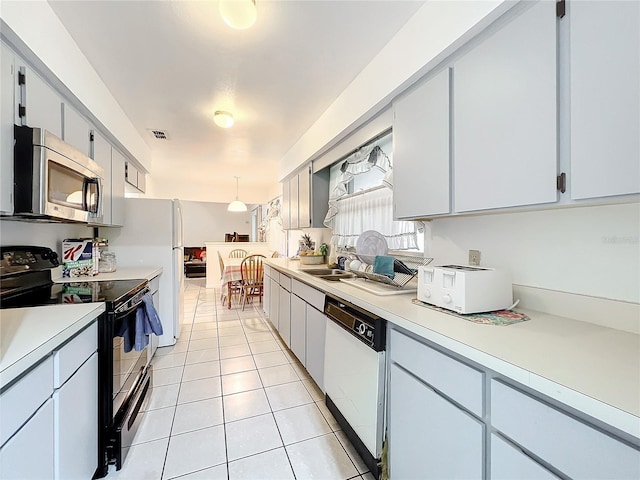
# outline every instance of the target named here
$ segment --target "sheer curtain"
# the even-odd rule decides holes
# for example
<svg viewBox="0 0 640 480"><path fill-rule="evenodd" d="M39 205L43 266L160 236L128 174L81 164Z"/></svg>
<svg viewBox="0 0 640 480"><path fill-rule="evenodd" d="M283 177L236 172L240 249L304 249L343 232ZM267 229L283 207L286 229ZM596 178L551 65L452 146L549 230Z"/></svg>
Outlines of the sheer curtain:
<svg viewBox="0 0 640 480"><path fill-rule="evenodd" d="M368 190L363 193L358 193L344 196L336 200L334 204L334 215L324 223L333 230L331 244L338 247L355 246L358 238L362 233L368 230L374 230L379 232L386 238L389 249L395 250L418 249L416 229L414 222L400 221L393 221L393 192L389 188L380 186Z"/></svg>

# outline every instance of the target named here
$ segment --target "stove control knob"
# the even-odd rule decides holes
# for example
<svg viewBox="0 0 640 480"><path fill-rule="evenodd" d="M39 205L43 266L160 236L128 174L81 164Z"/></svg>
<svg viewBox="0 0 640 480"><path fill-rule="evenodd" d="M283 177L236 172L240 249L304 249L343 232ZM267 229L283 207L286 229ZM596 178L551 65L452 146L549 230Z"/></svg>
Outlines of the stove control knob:
<svg viewBox="0 0 640 480"><path fill-rule="evenodd" d="M451 303L452 299L450 295L449 294L445 294L443 297L443 301L448 304Z"/></svg>
<svg viewBox="0 0 640 480"><path fill-rule="evenodd" d="M357 332L361 335L365 334L366 328L365 324L361 323L357 328Z"/></svg>

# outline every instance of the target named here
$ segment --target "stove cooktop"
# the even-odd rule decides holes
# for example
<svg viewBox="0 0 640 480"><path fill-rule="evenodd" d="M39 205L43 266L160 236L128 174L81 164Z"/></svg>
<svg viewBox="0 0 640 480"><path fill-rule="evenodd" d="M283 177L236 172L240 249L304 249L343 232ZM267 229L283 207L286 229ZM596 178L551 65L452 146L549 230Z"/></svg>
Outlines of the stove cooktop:
<svg viewBox="0 0 640 480"><path fill-rule="evenodd" d="M25 289L12 288L3 286L0 299L0 308L16 308L47 305L101 302L106 302L108 310L114 305L118 305L144 288L148 282L142 278L132 280L94 281L74 281L66 283L51 283L35 286Z"/></svg>

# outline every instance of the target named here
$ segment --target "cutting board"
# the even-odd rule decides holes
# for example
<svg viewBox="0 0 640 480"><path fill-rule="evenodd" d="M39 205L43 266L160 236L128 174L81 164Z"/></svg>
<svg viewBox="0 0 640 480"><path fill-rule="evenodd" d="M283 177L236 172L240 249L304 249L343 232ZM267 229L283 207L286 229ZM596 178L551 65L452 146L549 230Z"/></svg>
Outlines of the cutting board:
<svg viewBox="0 0 640 480"><path fill-rule="evenodd" d="M376 295L392 295L411 294L417 292L417 282L413 281L409 282L408 284L401 288L396 287L382 283L361 278L357 278L355 279L340 279L340 281Z"/></svg>

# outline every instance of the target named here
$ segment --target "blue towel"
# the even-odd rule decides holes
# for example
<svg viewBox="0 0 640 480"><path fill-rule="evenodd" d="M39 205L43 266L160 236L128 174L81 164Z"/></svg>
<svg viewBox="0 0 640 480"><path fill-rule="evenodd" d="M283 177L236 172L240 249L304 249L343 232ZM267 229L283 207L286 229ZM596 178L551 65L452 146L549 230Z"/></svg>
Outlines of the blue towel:
<svg viewBox="0 0 640 480"><path fill-rule="evenodd" d="M394 268L394 257L388 256L376 256L374 260L373 271L374 273L386 276L392 279L395 277Z"/></svg>
<svg viewBox="0 0 640 480"><path fill-rule="evenodd" d="M148 344L150 334L163 335L163 330L162 325L157 312L153 304L153 300L151 295L147 293L142 297L142 303L138 306L134 320L129 317L123 319L122 323L117 330L117 335L123 338L124 348L124 352L127 353L134 349L141 352Z"/></svg>

